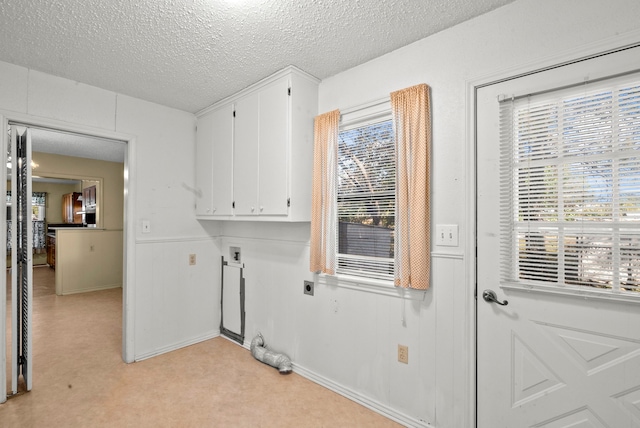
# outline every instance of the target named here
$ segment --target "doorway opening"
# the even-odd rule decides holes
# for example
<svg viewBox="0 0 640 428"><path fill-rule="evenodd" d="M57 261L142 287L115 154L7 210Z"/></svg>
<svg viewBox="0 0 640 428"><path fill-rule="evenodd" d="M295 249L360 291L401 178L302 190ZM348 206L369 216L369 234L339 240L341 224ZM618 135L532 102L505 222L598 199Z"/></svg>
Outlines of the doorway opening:
<svg viewBox="0 0 640 428"><path fill-rule="evenodd" d="M32 235L33 249L32 260L33 264L31 297L37 297L32 306L37 307L39 298L45 295L60 299L65 296L119 288L121 307L125 308L127 279L126 260L127 249L126 218L130 166L128 158L132 140L113 133L98 131L94 136L81 131L54 126L43 126L33 123L15 122L5 117L2 123L28 129L31 157L31 172L29 193L41 199L33 208L32 224L38 224ZM12 315L10 292L3 294L1 313L1 355L9 357L0 359L10 364L12 341L5 340L10 337L11 323L5 315ZM126 346L127 315L123 310L121 334L122 359L128 362ZM0 382L1 402L8 395L4 389L7 383L6 374L12 375L12 371L1 369ZM75 198L75 206L69 207L72 212L71 217L65 218L65 197L70 195ZM1 141L7 167L12 166L6 155L11 136L3 135ZM7 246L3 257L8 273L12 267L8 259L11 249ZM5 191L11 188L11 174L8 167L5 171ZM10 276L5 275L7 289L11 291ZM7 213L11 204L5 201ZM8 215L5 219L8 224L12 219ZM114 265L109 269L102 269L106 265ZM47 323L41 319L37 323Z"/></svg>

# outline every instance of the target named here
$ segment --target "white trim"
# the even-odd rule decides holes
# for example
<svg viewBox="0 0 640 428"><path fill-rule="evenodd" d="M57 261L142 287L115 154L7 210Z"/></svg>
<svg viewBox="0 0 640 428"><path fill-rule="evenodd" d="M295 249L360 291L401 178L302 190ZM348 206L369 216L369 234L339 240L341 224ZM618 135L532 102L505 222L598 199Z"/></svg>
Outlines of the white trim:
<svg viewBox="0 0 640 428"><path fill-rule="evenodd" d="M135 362L138 362L147 359L170 352L212 339L220 336L220 330L215 330L211 332L197 337L195 337L187 340L174 343L174 344L162 347L150 352L145 353L140 355L135 358Z"/></svg>
<svg viewBox="0 0 640 428"><path fill-rule="evenodd" d="M432 258L441 259L450 259L463 260L465 259L465 255L464 253L444 252L431 252L431 256Z"/></svg>
<svg viewBox="0 0 640 428"><path fill-rule="evenodd" d="M356 291L365 292L397 298L420 301L424 300L428 290L419 290L399 288L394 286L392 281L379 280L363 277L352 276L340 274L336 275L317 274L316 282L324 285L348 289ZM431 252L431 259L441 259L464 260L465 256L461 253L445 252Z"/></svg>
<svg viewBox="0 0 640 428"><path fill-rule="evenodd" d="M363 406L387 418L405 426L430 428L435 427L428 422L416 419L399 412L391 407L369 398L326 377L293 362L292 361L293 372L321 386ZM250 352L250 340L245 340L243 344L240 344L236 341L221 334L221 337L235 344L244 348Z"/></svg>
<svg viewBox="0 0 640 428"><path fill-rule="evenodd" d="M563 287L559 286L545 285L510 282L499 285L501 289L525 292L528 293L549 294L583 299L585 300L589 299L610 301L614 301L620 303L633 304L637 305L640 304L640 293L636 292L614 292L610 290L600 290L582 286L582 288L567 286Z"/></svg>
<svg viewBox="0 0 640 428"><path fill-rule="evenodd" d="M467 307L465 318L466 331L465 338L468 348L465 353L468 362L466 377L469 391L464 407L465 420L463 426L475 426L477 413L476 402L477 389L476 380L476 344L477 340L476 331L476 313L477 309L476 286L476 202L476 92L480 87L485 86L522 75L540 71L547 68L564 65L576 59L584 59L591 56L634 44L640 42L640 30L635 30L576 48L561 51L549 56L537 58L528 63L509 69L497 69L491 72L466 81L466 106L465 110L466 120L466 143L464 147L465 170L468 174L465 178L465 193L466 233L463 237L465 245L466 270L465 275L465 303Z"/></svg>
<svg viewBox="0 0 640 428"><path fill-rule="evenodd" d="M316 83L320 83L320 79L292 65L290 65L273 74L221 100L195 113L195 116L198 118L210 112L219 108L223 105L233 102L249 93L261 88L291 73L294 73Z"/></svg>
<svg viewBox="0 0 640 428"><path fill-rule="evenodd" d="M336 275L316 274L318 278L314 281L321 285L343 288L361 292L366 292L379 295L410 300L416 300L420 301L424 300L428 290L418 290L395 287L391 281L385 281L368 278L343 275Z"/></svg>
<svg viewBox="0 0 640 428"><path fill-rule="evenodd" d="M123 272L123 302L122 321L123 325L122 348L122 358L125 363L134 363L135 353L135 295L136 261L135 227L134 223L136 218L135 207L137 178L136 177L136 150L137 140L133 136L128 141L125 153L124 175L123 234L123 257L124 261Z"/></svg>
<svg viewBox="0 0 640 428"><path fill-rule="evenodd" d="M381 98L367 102L345 108L340 108L341 115L349 115L359 111L373 109L378 110L383 110L385 109L390 111L390 96L386 96ZM386 107L381 106L384 104L388 104Z"/></svg>
<svg viewBox="0 0 640 428"><path fill-rule="evenodd" d="M405 426L418 427L434 427L431 424L425 421L415 419L409 416L399 412L395 409L391 407L369 398L326 377L320 375L299 365L293 363L293 372L307 379L363 406L387 418Z"/></svg>
<svg viewBox="0 0 640 428"><path fill-rule="evenodd" d="M97 137L103 139L116 140L125 143L129 143L132 139L136 139L134 135L113 131L106 129L77 124L63 121L35 116L23 113L0 109L0 115L4 117L7 125L10 122L16 122L28 126L33 126L39 128L43 128L70 133L82 134L88 136Z"/></svg>
<svg viewBox="0 0 640 428"><path fill-rule="evenodd" d="M65 296L69 295L86 293L87 292L101 291L106 290L118 288L122 288L122 284L118 283L116 284L112 284L100 286L99 287L76 290L70 292L62 293L61 295Z"/></svg>
<svg viewBox="0 0 640 428"><path fill-rule="evenodd" d="M272 242L277 244L298 245L309 247L311 242L305 241L287 240L283 238L260 238L239 236L229 235L220 235L216 237L221 240L238 241L242 241L258 243Z"/></svg>
<svg viewBox="0 0 640 428"><path fill-rule="evenodd" d="M2 244L0 251L0 271L2 275L0 279L0 369L0 404L6 402L7 398L7 380L6 376L7 370L7 363L6 334L7 328L6 324L7 316L6 311L7 307L6 296L6 244ZM7 121L5 116L0 111L0 126L3 126L4 132L0 132L0 149L2 152L0 159L3 165L6 165L7 141ZM1 167L2 171L0 177L1 182L0 187L0 192L6 207L6 195L7 171L6 167ZM0 232L0 242L6 243L6 226L2 226ZM0 212L0 221L2 225L6 225L6 208Z"/></svg>
<svg viewBox="0 0 640 428"><path fill-rule="evenodd" d="M344 131L366 126L390 120L393 118L392 114L390 97L386 97L381 99L373 101L354 107L348 109L340 110L340 131Z"/></svg>
<svg viewBox="0 0 640 428"><path fill-rule="evenodd" d="M201 237L183 236L184 237L161 238L136 238L135 241L136 244L162 244L171 243L194 242L204 242L219 241L220 239L219 237L215 237L209 236L205 237Z"/></svg>

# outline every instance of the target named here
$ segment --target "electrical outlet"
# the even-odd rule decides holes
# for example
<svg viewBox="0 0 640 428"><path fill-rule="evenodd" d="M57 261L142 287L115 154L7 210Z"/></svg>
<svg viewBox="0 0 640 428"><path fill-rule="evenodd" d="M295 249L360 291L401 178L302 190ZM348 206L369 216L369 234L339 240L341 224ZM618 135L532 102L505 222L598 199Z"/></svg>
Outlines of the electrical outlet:
<svg viewBox="0 0 640 428"><path fill-rule="evenodd" d="M189 265L194 266L192 265L196 265L196 254L192 254L194 253L190 254L189 255Z"/></svg>
<svg viewBox="0 0 640 428"><path fill-rule="evenodd" d="M408 346L402 345L398 345L398 361L405 364L408 364Z"/></svg>
<svg viewBox="0 0 640 428"><path fill-rule="evenodd" d="M314 294L314 282L305 280L304 283L304 294L313 296Z"/></svg>

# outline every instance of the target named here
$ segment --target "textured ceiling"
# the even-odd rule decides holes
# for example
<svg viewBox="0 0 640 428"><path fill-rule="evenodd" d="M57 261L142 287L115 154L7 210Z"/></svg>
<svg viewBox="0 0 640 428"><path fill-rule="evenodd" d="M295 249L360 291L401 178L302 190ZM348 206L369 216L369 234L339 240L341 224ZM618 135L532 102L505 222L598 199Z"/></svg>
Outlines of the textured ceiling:
<svg viewBox="0 0 640 428"><path fill-rule="evenodd" d="M102 160L106 161L123 163L125 157L126 143L117 141L97 138L81 135L35 128L31 128L32 151L37 152L50 153L59 155Z"/></svg>
<svg viewBox="0 0 640 428"><path fill-rule="evenodd" d="M328 77L449 27L509 3L514 0L323 0L308 1L288 0L0 0L0 60L191 112L195 112L289 65L294 65L321 79Z"/></svg>

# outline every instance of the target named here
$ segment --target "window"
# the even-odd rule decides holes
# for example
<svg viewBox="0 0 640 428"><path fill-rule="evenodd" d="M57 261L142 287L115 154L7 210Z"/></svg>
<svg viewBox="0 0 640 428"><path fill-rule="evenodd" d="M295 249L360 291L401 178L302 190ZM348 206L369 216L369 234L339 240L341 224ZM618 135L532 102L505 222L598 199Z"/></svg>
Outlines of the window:
<svg viewBox="0 0 640 428"><path fill-rule="evenodd" d="M640 291L640 82L636 74L633 81L628 77L505 102L501 106L501 167L503 176L501 217L502 251L505 269L502 276L507 282L581 289L589 288L622 293Z"/></svg>
<svg viewBox="0 0 640 428"><path fill-rule="evenodd" d="M310 271L332 275L343 274L382 280L381 285L369 280L368 284L386 287L388 282L397 287L425 290L430 286L430 175L431 123L429 87L425 84L419 84L399 91L391 92L389 100L379 100L345 111L334 110L317 116L314 121L314 155L310 255Z"/></svg>
<svg viewBox="0 0 640 428"><path fill-rule="evenodd" d="M337 273L393 281L394 271L395 184L395 147L392 121L390 117L370 123L359 122L354 125L341 126L338 139L337 186L337 246L336 251Z"/></svg>

